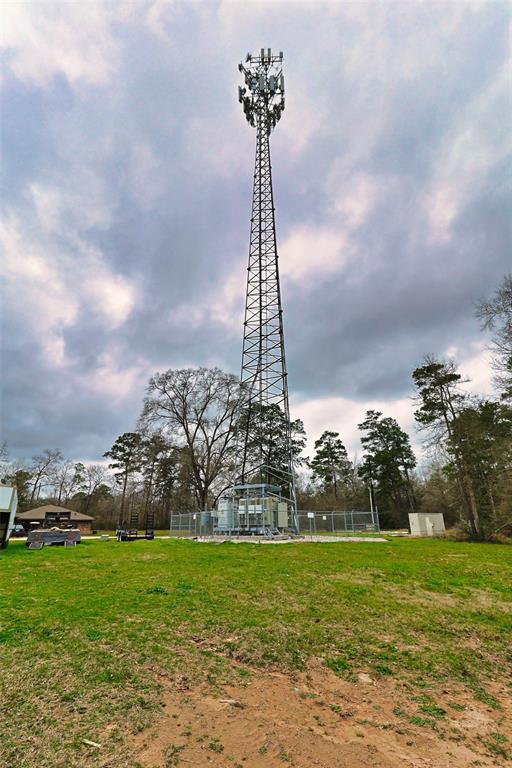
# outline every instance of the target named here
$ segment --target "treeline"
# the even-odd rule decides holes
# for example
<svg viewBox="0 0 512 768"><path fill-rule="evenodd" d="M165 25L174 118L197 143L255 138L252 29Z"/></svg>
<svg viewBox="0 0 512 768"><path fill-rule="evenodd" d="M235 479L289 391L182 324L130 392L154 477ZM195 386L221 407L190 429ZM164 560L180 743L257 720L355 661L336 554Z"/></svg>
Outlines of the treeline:
<svg viewBox="0 0 512 768"><path fill-rule="evenodd" d="M359 426L363 454L360 461L350 460L338 432L326 431L315 443L314 457L306 463L311 471L310 479L303 477L298 496L301 507L311 509L351 509L368 510L372 505L378 508L382 527L389 528L407 527L409 512L418 510L419 484L413 472L416 466L416 460L411 446L409 437L394 418L385 416L379 411L369 410Z"/></svg>
<svg viewBox="0 0 512 768"><path fill-rule="evenodd" d="M455 362L438 360L429 355L413 373L416 424L423 435L431 462L418 473L409 439L394 419L369 410L360 426L363 457L359 467L351 466L338 434L327 431L315 445L316 454L311 462L312 482L304 489L301 500L313 508L318 502L326 507L337 502L341 494L343 505L359 503L361 490L357 491L356 475L374 490L383 525L404 525L405 509L444 513L448 525L457 525L464 534L476 539L492 539L512 532L512 276L508 275L492 298L479 303L476 312L483 328L493 333L490 348L496 394L494 398L471 396L463 387L464 382Z"/></svg>
<svg viewBox="0 0 512 768"><path fill-rule="evenodd" d="M22 460L9 461L7 447L5 443L0 448L1 480L5 483L16 486L18 494L18 509L23 511L37 507L47 503L55 503L96 517L101 515L111 508L114 499L112 485L112 479L107 467L101 464L86 464L66 459L59 449L46 449L40 454L33 456L29 463Z"/></svg>
<svg viewBox="0 0 512 768"><path fill-rule="evenodd" d="M268 466L287 468L286 434L289 428L297 474L298 509L368 510L371 503L378 507L382 527L406 527L408 511L442 512L449 526L456 525L471 538L486 539L512 534L512 279L509 275L492 300L481 303L477 311L483 325L493 331L492 351L497 395L493 399L468 395L455 363L428 357L412 374L416 403L415 418L428 450L429 460L419 471L409 437L394 418L370 409L360 424L362 455L360 460L350 459L339 433L327 430L316 440L312 458L302 456L307 437L300 418L288 424L277 406L262 406L251 434L244 427L244 393L237 378L218 369L170 370L151 377L136 430L122 434L104 454L105 463L87 465L67 461L59 450L46 449L28 464L8 462L5 445L0 456L4 479L16 485L22 510L51 501L94 515L96 528L114 528L136 509L142 521L149 508L154 512L156 527L167 527L170 513L211 509L222 492L232 483L238 435L244 432L249 451L259 452Z"/></svg>
<svg viewBox="0 0 512 768"><path fill-rule="evenodd" d="M47 504L59 505L93 516L96 529L114 529L120 521L125 520L133 508L138 509L142 516L150 503L155 514L158 527L167 527L171 508L181 511L192 511L197 509L191 488L190 478L185 475L181 449L170 446L155 435L147 438L138 433L126 433L118 438L106 456L111 457L111 463L85 465L80 462L74 463L64 458L59 450L47 449L32 458L31 462L9 461L4 443L3 450L2 481L17 487L20 512Z"/></svg>

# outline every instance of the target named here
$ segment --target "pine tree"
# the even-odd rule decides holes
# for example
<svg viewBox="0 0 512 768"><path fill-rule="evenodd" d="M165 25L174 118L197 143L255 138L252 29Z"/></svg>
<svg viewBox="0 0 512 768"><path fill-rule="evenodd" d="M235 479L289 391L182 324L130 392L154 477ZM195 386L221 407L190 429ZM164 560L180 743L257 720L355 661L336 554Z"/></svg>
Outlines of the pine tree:
<svg viewBox="0 0 512 768"><path fill-rule="evenodd" d="M409 510L414 511L416 502L410 473L416 465L416 460L410 444L409 437L400 427L396 420L390 417L382 418L382 412L371 410L366 413L365 420L357 426L364 433L361 440L364 450L363 460L359 468L359 474L370 484L376 483L378 492L383 499L388 501L398 515L402 515L404 511L404 495Z"/></svg>
<svg viewBox="0 0 512 768"><path fill-rule="evenodd" d="M243 412L239 424L239 430L246 440L247 450L246 465L245 470L249 472L251 468L263 466L266 474L266 482L277 484L282 484L288 476L288 429L291 435L292 458L295 465L302 463L300 455L306 445L304 423L299 419L287 423L286 415L276 403L267 405L253 404L250 419L247 418L247 411ZM283 486L283 491L286 496L286 490Z"/></svg>
<svg viewBox="0 0 512 768"><path fill-rule="evenodd" d="M459 388L462 378L453 361L439 361L432 357L427 357L423 366L417 367L412 376L418 391L417 402L419 406L415 413L416 420L429 435L428 444L432 447L449 449L452 458L454 473L458 483L461 503L460 514L461 521L468 526L472 535L480 536L478 510L471 478L461 441L455 437L454 428L456 420L468 402L468 397Z"/></svg>
<svg viewBox="0 0 512 768"><path fill-rule="evenodd" d="M140 469L142 458L142 435L138 433L128 432L117 438L111 449L104 454L105 457L114 460L109 465L110 469L120 470L115 475L116 481L122 486L121 505L118 524L121 525L124 521L124 517L126 492L129 476Z"/></svg>
<svg viewBox="0 0 512 768"><path fill-rule="evenodd" d="M341 488L349 483L352 472L352 465L348 457L346 449L341 440L338 432L326 430L314 444L315 455L309 464L312 471L313 480L320 483L324 492L332 492L337 502Z"/></svg>
<svg viewBox="0 0 512 768"><path fill-rule="evenodd" d="M472 492L478 512L476 533L479 538L489 538L499 531L512 528L512 501L507 490L507 478L510 479L512 467L512 408L504 404L491 401L481 401L467 406L459 413L453 424L452 434L447 446L450 455L463 457L464 464L470 476Z"/></svg>

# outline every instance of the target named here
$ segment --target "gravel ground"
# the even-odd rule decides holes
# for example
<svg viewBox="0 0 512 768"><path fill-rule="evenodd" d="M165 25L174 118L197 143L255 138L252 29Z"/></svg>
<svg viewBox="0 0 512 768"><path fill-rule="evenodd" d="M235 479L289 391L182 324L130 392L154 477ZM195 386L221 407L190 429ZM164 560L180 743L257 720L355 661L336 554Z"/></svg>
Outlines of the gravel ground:
<svg viewBox="0 0 512 768"><path fill-rule="evenodd" d="M325 543L329 543L348 542L353 543L364 542L377 543L386 542L388 539L377 537L366 537L320 536L316 535L290 539L271 539L264 537L234 537L232 538L219 536L198 538L195 540L201 543L222 543L228 541L235 543L250 543L273 544L316 543L314 542Z"/></svg>

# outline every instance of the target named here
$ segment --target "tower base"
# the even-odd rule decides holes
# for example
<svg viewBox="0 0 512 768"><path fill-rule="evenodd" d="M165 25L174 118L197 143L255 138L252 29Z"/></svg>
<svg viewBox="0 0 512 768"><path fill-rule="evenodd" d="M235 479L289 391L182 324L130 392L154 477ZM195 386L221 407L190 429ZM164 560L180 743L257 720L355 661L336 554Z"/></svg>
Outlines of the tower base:
<svg viewBox="0 0 512 768"><path fill-rule="evenodd" d="M294 513L290 500L282 496L281 486L264 483L242 484L232 486L220 499L214 514L213 533L224 535L274 536L284 533L296 533L294 523Z"/></svg>

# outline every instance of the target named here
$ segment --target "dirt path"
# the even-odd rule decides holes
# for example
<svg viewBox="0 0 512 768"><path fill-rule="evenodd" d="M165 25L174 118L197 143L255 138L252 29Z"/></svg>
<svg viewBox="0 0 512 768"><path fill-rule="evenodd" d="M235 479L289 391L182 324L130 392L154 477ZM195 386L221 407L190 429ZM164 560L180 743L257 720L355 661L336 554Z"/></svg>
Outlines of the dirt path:
<svg viewBox="0 0 512 768"><path fill-rule="evenodd" d="M245 684L224 687L220 693L213 695L205 689L191 689L162 680L164 712L153 729L145 731L132 739L137 758L144 768L183 766L226 768L313 768L468 768L512 765L500 752L501 743L493 734L511 732L510 709L495 711L454 689L437 695L436 703L446 714L433 718L419 710L420 704L411 699L411 694L391 681L376 681L363 674L357 683L346 682L318 663L314 663L307 672L295 675L251 671Z"/></svg>

